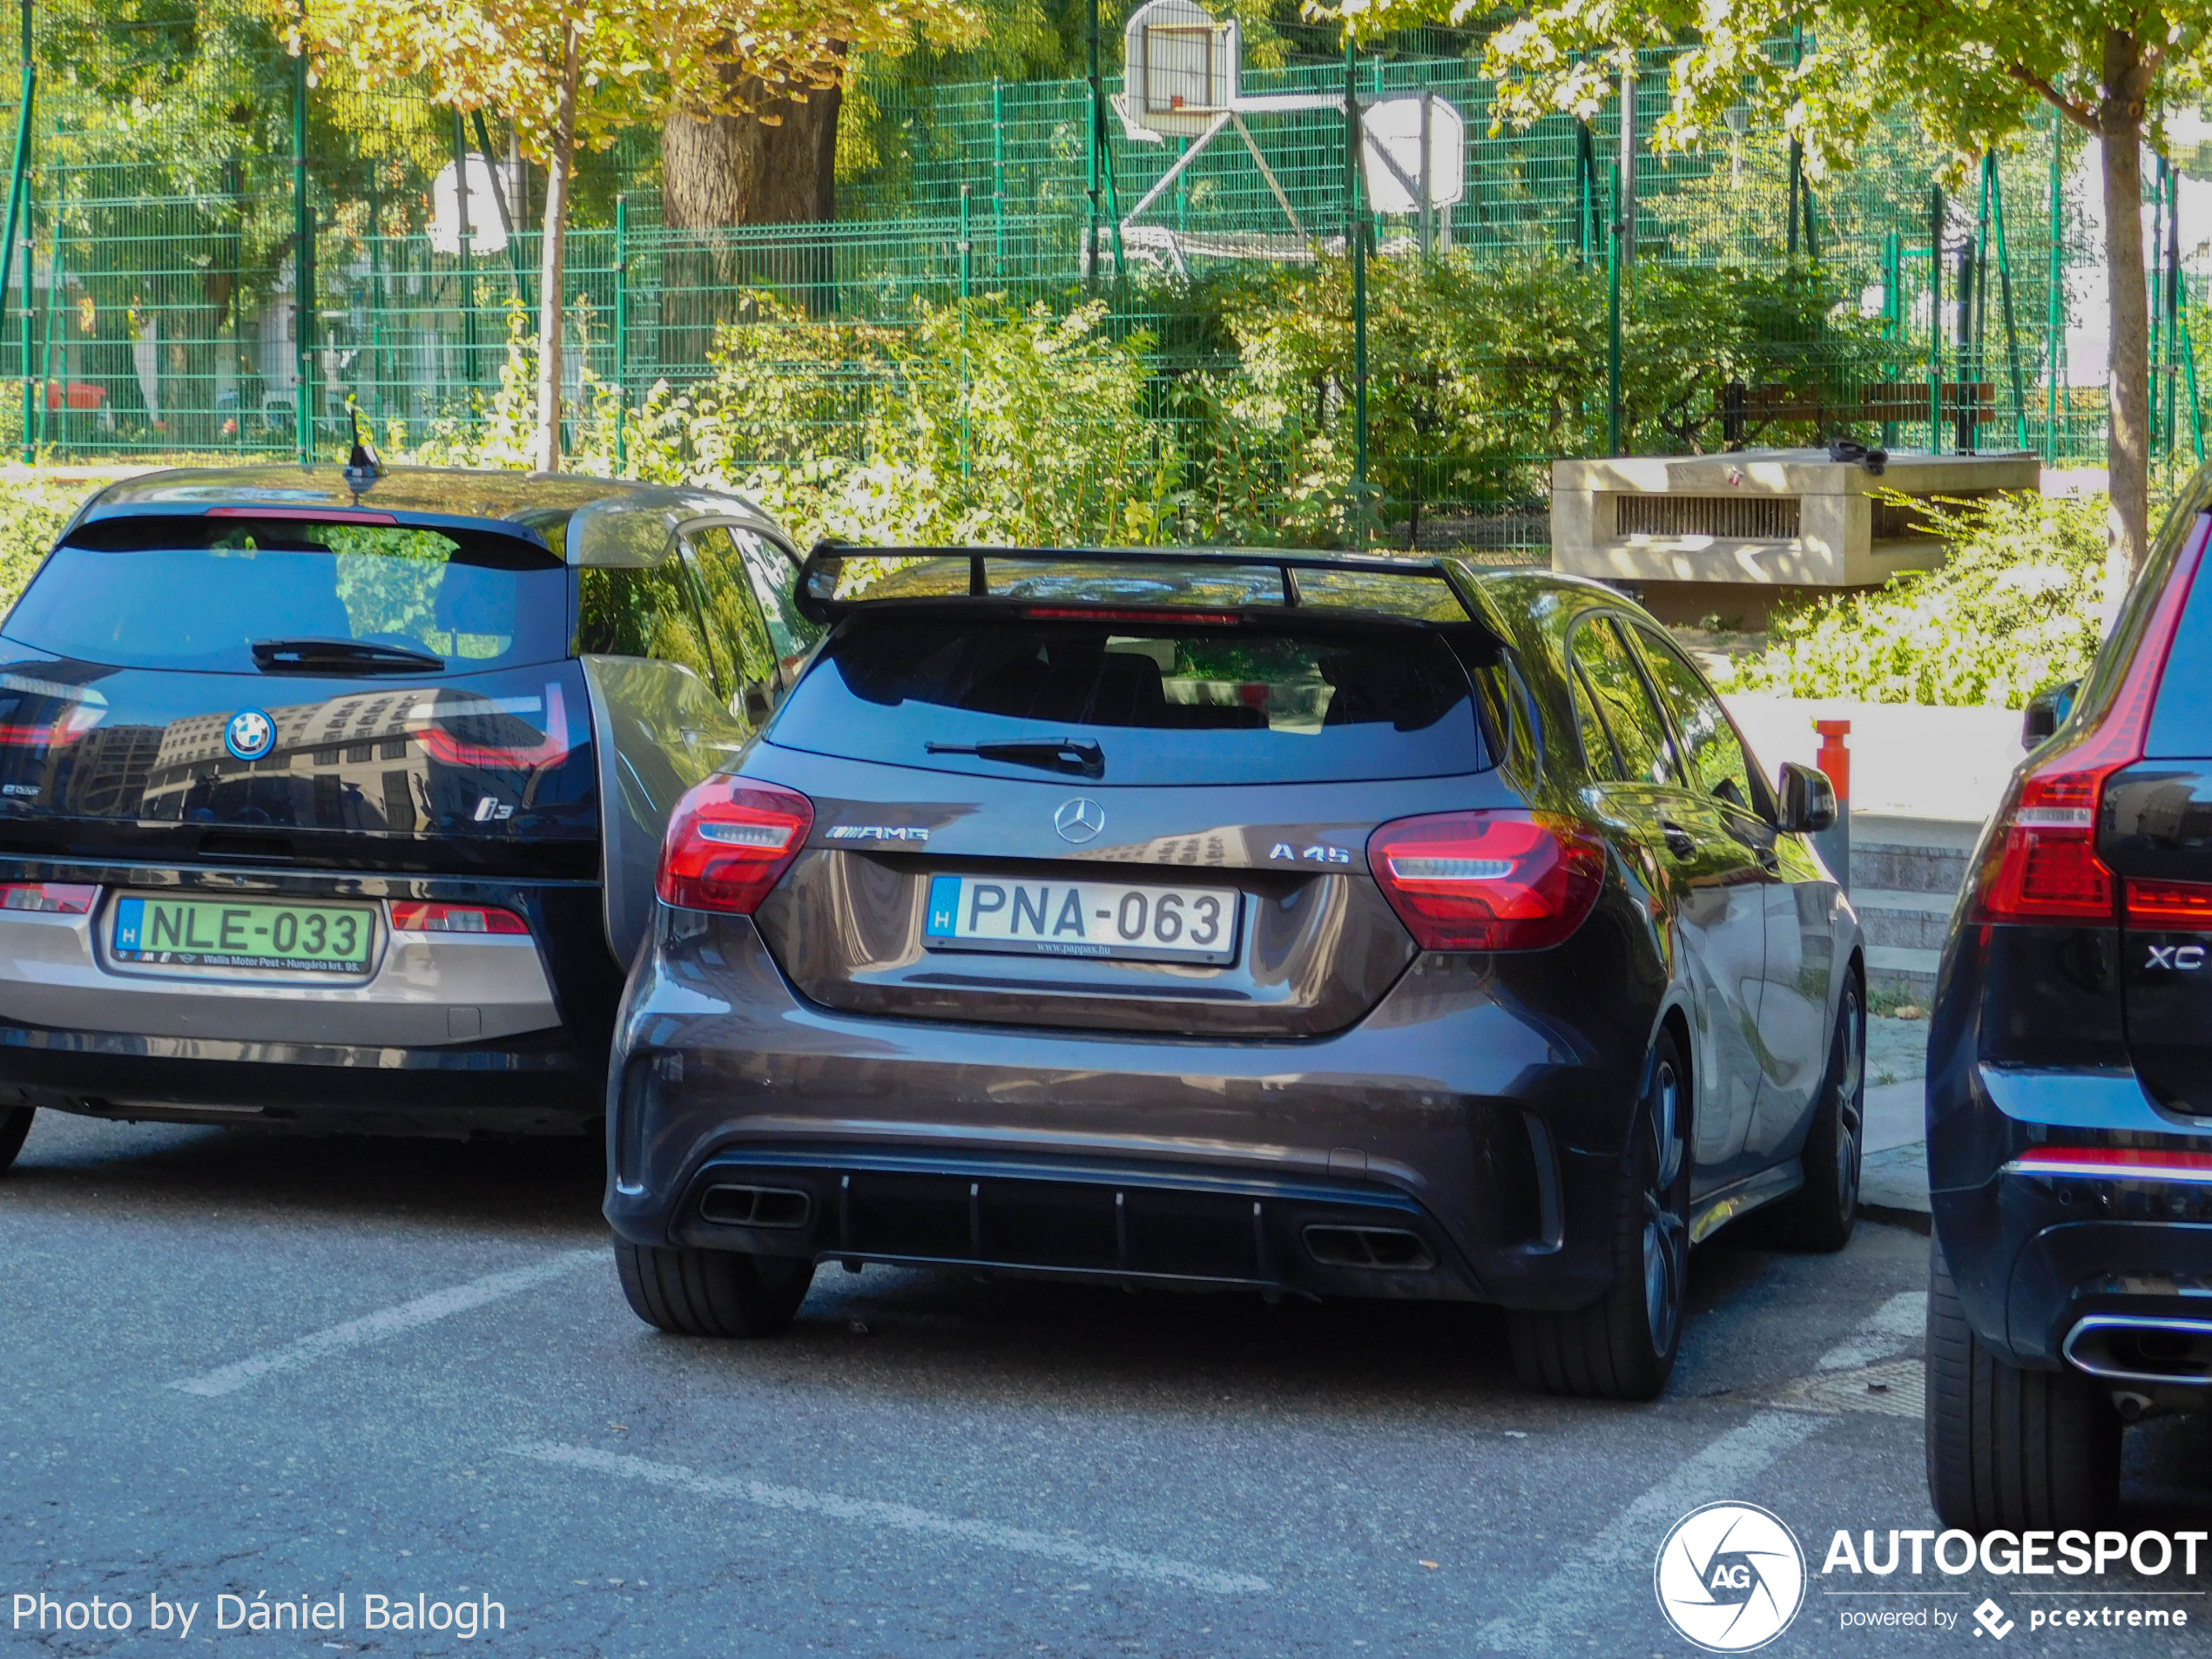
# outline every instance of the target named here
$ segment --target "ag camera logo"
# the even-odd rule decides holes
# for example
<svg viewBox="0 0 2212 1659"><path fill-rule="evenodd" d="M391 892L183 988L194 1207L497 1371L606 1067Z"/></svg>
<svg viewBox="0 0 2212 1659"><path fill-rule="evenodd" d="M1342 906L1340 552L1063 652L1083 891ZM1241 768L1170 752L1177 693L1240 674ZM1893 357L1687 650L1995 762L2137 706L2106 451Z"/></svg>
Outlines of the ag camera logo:
<svg viewBox="0 0 2212 1659"><path fill-rule="evenodd" d="M1762 1648L1785 1632L1801 1609L1806 1592L1807 1568L1803 1551L1787 1526L1769 1511L1753 1505L1723 1501L1703 1505L1679 1520L1663 1540L1655 1567L1655 1591L1662 1615L1680 1635L1701 1649L1716 1653L1743 1653Z"/></svg>

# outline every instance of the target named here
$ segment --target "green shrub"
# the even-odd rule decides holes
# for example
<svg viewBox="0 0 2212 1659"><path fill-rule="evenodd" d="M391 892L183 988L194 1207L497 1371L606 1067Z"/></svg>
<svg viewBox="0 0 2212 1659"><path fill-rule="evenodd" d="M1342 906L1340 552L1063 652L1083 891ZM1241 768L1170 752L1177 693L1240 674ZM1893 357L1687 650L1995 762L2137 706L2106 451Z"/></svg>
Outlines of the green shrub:
<svg viewBox="0 0 2212 1659"><path fill-rule="evenodd" d="M98 485L78 482L52 482L34 478L0 482L0 613L11 606L76 509Z"/></svg>
<svg viewBox="0 0 2212 1659"><path fill-rule="evenodd" d="M2098 605L2107 540L2103 498L2066 500L2021 494L1942 504L1929 515L1949 550L1948 563L1938 570L1901 575L1877 591L1831 597L1775 616L1766 651L1739 664L1727 688L1879 702L2020 707L2038 688L2085 674L2101 637Z"/></svg>

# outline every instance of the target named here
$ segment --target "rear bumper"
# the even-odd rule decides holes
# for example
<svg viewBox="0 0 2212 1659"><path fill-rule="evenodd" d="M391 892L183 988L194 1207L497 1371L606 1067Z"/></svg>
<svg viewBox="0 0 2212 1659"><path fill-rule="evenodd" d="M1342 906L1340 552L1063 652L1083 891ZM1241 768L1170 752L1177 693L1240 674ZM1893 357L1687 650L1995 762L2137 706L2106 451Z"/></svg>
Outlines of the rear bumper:
<svg viewBox="0 0 2212 1659"><path fill-rule="evenodd" d="M269 1124L347 1132L435 1136L575 1134L594 1128L604 1105L598 1070L583 1062L564 1034L557 1030L498 1043L422 1049L165 1037L0 1024L0 1096L15 1103L126 1120Z"/></svg>
<svg viewBox="0 0 2212 1659"><path fill-rule="evenodd" d="M2212 1150L2212 1123L2177 1118L2148 1097L2132 1072L2106 1068L2074 1072L1975 1066L1955 1069L1930 1083L1932 1204L1934 1225L1970 1323L1982 1341L2016 1365L2052 1370L2067 1364L2067 1344L2087 1320L2212 1321L2212 1184L2145 1170L2107 1171L2038 1165L2054 1149Z"/></svg>
<svg viewBox="0 0 2212 1659"><path fill-rule="evenodd" d="M107 864L77 865L0 858L0 879L97 886L101 894L90 914L0 910L0 1096L57 1109L133 1119L284 1123L346 1131L429 1135L577 1133L595 1125L604 1108L604 1051L620 981L606 947L597 884ZM371 973L342 985L300 975L148 969L115 961L107 948L112 904L131 892L236 900L349 901L375 916ZM524 916L529 936L395 931L390 904L401 899L497 906Z"/></svg>
<svg viewBox="0 0 2212 1659"><path fill-rule="evenodd" d="M1448 1234L1415 1200L1372 1184L1273 1177L1247 1170L1087 1159L1021 1157L959 1152L899 1154L743 1149L711 1159L697 1172L677 1212L671 1235L679 1244L821 1259L957 1267L1125 1285L1431 1299L1477 1299L1480 1288Z"/></svg>
<svg viewBox="0 0 2212 1659"><path fill-rule="evenodd" d="M630 1241L996 1268L1121 1281L1257 1287L1299 1294L1457 1298L1530 1307L1581 1306L1610 1283L1609 1236L1625 1137L1657 1000L1621 985L1631 965L1591 961L1425 957L1363 1022L1332 1037L1298 1042L1200 1041L1139 1034L976 1026L844 1014L806 1002L786 982L749 921L663 909L619 1020L610 1116L609 1222ZM767 1228L711 1214L707 1194L718 1184L804 1193L804 1221ZM1405 1238L1337 1239L1326 1229L1410 1235L1422 1264L1340 1258L1411 1250Z"/></svg>

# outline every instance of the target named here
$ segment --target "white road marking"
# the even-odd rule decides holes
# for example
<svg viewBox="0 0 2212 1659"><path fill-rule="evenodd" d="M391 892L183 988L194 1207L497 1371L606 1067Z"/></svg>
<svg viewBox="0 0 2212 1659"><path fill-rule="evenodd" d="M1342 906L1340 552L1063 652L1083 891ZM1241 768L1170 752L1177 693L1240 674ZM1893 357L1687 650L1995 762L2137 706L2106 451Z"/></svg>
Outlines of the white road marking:
<svg viewBox="0 0 2212 1659"><path fill-rule="evenodd" d="M283 1346L168 1386L187 1393L212 1399L234 1393L266 1376L302 1367L335 1352L383 1339L517 1293L586 1266L605 1266L610 1258L604 1246L563 1252L543 1261L478 1278L312 1333Z"/></svg>
<svg viewBox="0 0 2212 1659"><path fill-rule="evenodd" d="M1587 1646L1576 1626L1586 1625L1598 1602L1622 1582L1624 1572L1647 1581L1659 1542L1673 1522L1696 1506L1714 1500L1746 1497L1750 1482L1837 1419L1804 1411L1764 1410L1705 1447L1665 1479L1635 1498L1582 1548L1572 1552L1536 1592L1521 1599L1531 1614L1493 1620L1483 1627L1477 1644L1541 1659L1567 1645ZM1919 1338L1925 1315L1925 1293L1913 1291L1892 1298L1864 1322L1852 1337L1824 1354L1818 1364L1823 1371L1838 1370L1896 1353Z"/></svg>
<svg viewBox="0 0 2212 1659"><path fill-rule="evenodd" d="M1818 1368L1824 1371L1859 1367L1915 1346L1925 1332L1927 1298L1925 1291L1911 1291L1892 1297L1865 1321L1852 1337L1830 1351L1818 1360Z"/></svg>
<svg viewBox="0 0 2212 1659"><path fill-rule="evenodd" d="M772 1484L744 1477L706 1474L684 1466L590 1448L540 1441L506 1447L510 1453L549 1464L589 1471L752 1506L894 1529L989 1548L1045 1557L1082 1569L1110 1573L1218 1594L1266 1593L1271 1587L1262 1578L988 1521L936 1513L895 1502L854 1498Z"/></svg>

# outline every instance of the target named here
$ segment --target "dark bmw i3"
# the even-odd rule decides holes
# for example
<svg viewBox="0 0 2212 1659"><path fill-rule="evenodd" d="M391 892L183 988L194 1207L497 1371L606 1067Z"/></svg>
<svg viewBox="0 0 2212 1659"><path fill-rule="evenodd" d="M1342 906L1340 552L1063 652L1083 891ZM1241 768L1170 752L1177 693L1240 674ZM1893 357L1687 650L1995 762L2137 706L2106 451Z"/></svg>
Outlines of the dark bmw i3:
<svg viewBox="0 0 2212 1659"><path fill-rule="evenodd" d="M1592 1396L1647 1399L1663 1388L1678 1347L1690 1244L1757 1207L1809 1247L1840 1248L1856 1215L1864 1024L1858 923L1805 838L1833 815L1824 778L1791 766L1771 788L1701 675L1647 616L1602 585L1421 561L1251 553L867 552L826 546L809 557L798 601L828 637L740 762L691 791L669 826L651 941L634 968L617 1035L608 1204L624 1288L642 1318L671 1332L757 1336L792 1319L819 1263L941 1265L1124 1285L1491 1302L1509 1309L1516 1367L1532 1386Z"/></svg>
<svg viewBox="0 0 2212 1659"><path fill-rule="evenodd" d="M819 631L793 608L798 563L776 528L738 497L572 478L373 467L157 473L107 489L84 505L0 627L0 1169L14 1157L38 1106L111 1116L446 1134L583 1131L604 1112L606 1058L624 974L651 920L655 867L668 813L686 790L730 762L792 675Z"/></svg>

